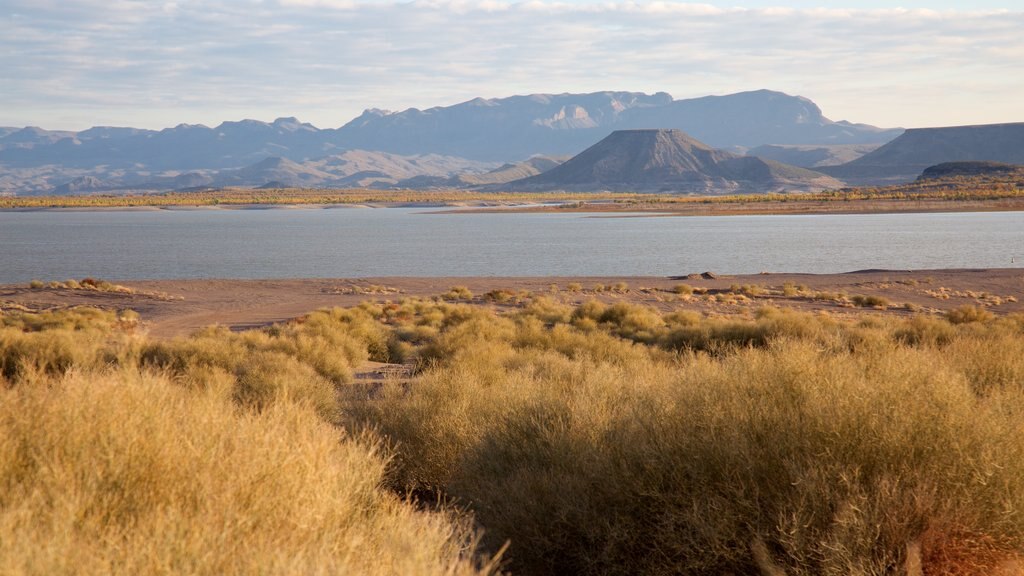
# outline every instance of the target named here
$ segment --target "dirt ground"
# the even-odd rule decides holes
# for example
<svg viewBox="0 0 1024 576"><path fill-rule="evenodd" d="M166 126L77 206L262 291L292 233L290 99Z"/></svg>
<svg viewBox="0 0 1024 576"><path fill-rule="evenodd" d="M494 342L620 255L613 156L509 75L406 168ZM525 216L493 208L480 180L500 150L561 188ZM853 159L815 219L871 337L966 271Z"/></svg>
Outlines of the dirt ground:
<svg viewBox="0 0 1024 576"><path fill-rule="evenodd" d="M162 280L117 282L134 290L132 294L51 288L31 288L26 284L0 286L0 309L48 310L83 305L138 311L149 334L157 339L186 335L202 327L217 324L241 330L289 320L321 307L354 306L365 300L395 301L408 297L436 297L462 285L474 295L468 302L495 305L485 294L496 289L506 291L503 306L512 306L528 294L542 294L561 303L575 304L591 299L652 305L663 311L689 310L718 315L748 314L764 305L841 314L867 313L904 315L939 312L966 305L983 306L997 315L1024 311L1024 268L903 271L874 270L835 274L764 274L705 278L693 273L672 277L544 277L522 278L500 277L399 277L343 279L235 280ZM853 303L857 296L878 296L886 301L884 306L875 301ZM691 288L695 294L678 294Z"/></svg>

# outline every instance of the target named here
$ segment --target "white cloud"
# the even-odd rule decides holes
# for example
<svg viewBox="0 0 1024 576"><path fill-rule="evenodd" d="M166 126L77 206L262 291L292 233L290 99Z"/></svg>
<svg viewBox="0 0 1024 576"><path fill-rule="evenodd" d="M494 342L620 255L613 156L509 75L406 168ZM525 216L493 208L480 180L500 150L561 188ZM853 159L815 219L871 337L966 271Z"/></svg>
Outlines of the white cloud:
<svg viewBox="0 0 1024 576"><path fill-rule="evenodd" d="M819 102L828 116L884 125L930 125L1021 120L1018 103L1024 80L1018 69L1024 49L1024 11L939 11L915 9L747 9L664 1L573 4L535 0L415 0L405 3L340 0L232 0L158 2L81 0L68 2L10 0L0 16L0 78L0 125L40 124L56 128L118 123L158 127L183 122L215 123L229 118L295 115L322 126L338 126L368 106L394 109L450 104L477 96L498 97L517 93L613 90L667 91L680 98L766 87L803 95Z"/></svg>

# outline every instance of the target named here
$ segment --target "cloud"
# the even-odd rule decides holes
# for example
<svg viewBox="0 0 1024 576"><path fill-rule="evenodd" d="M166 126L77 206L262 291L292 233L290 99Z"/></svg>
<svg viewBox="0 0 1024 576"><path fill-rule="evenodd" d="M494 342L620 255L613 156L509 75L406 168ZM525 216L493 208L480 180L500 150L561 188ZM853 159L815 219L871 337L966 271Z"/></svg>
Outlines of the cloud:
<svg viewBox="0 0 1024 576"><path fill-rule="evenodd" d="M1023 120L1017 116L1024 78L1019 72L1024 11L974 11L727 8L671 1L572 3L544 1L502 2L495 0L415 0L401 3L342 0L178 0L174 2L83 0L66 2L9 0L0 17L5 34L0 38L0 124L77 128L115 123L157 127L186 122L214 123L230 118L296 115L322 126L338 126L369 106L394 109L450 104L478 96L497 97L520 93L614 90L667 91L679 98L768 87L811 97L831 116L884 125L925 125Z"/></svg>

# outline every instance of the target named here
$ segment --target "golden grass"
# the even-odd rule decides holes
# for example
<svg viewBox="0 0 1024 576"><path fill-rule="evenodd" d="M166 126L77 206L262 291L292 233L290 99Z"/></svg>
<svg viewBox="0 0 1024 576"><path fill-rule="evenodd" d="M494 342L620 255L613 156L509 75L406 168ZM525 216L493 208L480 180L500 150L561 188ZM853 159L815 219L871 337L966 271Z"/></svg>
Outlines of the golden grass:
<svg viewBox="0 0 1024 576"><path fill-rule="evenodd" d="M211 386L203 390L183 388L164 376L131 370L74 372L0 390L0 567L0 574L249 574L253 573L464 574L477 573L465 555L471 540L465 525L444 515L421 513L381 489L387 463L374 439L344 436L317 417L310 406L283 398L257 412L238 410L232 402L229 387Z"/></svg>
<svg viewBox="0 0 1024 576"><path fill-rule="evenodd" d="M977 554L948 573L985 574L1020 553L1024 538L1024 447L1018 440L1024 421L1024 323L1018 318L958 326L940 318L845 321L766 308L753 320L723 320L686 313L661 316L646 308L588 302L568 312L568 324L548 309L545 321L528 310L505 319L481 312L446 326L426 351L432 363L412 387L388 386L378 398L348 402L349 417L372 425L397 445L395 488L457 499L475 512L491 548L510 539L513 567L521 573L648 574L754 574L768 561L788 574L901 573L909 545L920 548L926 570L935 570L978 542Z"/></svg>
<svg viewBox="0 0 1024 576"><path fill-rule="evenodd" d="M315 312L295 322L240 334L214 328L180 340L153 343L130 332L113 313L79 310L37 315L11 312L0 315L0 551L0 573L109 572L456 574L480 569L467 515L417 512L400 498L410 494L443 510L454 501L484 530L480 549L494 554L510 541L507 562L519 574L902 574L918 564L925 574L989 574L1024 553L1024 316L997 317L983 308L908 318L844 317L762 308L749 318L717 318L686 311L665 314L640 305L588 301L574 307L535 295L503 308L416 298ZM352 371L366 359L416 363L415 374L371 387L353 385Z"/></svg>

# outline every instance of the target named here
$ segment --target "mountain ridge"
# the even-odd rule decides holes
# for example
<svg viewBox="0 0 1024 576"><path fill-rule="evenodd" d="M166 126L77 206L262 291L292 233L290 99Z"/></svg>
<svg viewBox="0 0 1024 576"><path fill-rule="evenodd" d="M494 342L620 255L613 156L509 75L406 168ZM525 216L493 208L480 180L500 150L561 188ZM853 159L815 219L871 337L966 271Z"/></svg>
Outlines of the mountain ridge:
<svg viewBox="0 0 1024 576"><path fill-rule="evenodd" d="M741 148L764 144L881 143L893 138L901 131L828 120L811 100L767 89L726 95L676 100L668 93L609 91L580 94L532 94L489 99L477 98L453 105L391 112L371 108L339 127L322 129L293 117L281 117L269 122L254 120L225 121L212 127L201 124L182 124L157 130L117 126L98 126L76 132L29 127L0 129L0 166L26 168L51 165L81 169L103 166L116 169L153 171L240 168L270 156L281 156L296 161L309 160L352 149L359 149L409 155L432 153L490 162L517 162L535 155L574 155L618 128L679 128L719 148Z"/></svg>
<svg viewBox="0 0 1024 576"><path fill-rule="evenodd" d="M870 185L909 182L913 180L928 167L949 162L986 161L1014 164L1024 164L1024 122L907 129L903 134L873 151L845 164L818 168L823 172L857 185Z"/></svg>
<svg viewBox="0 0 1024 576"><path fill-rule="evenodd" d="M815 190L840 187L842 183L825 175L808 170L750 156L743 156L712 147L679 130L671 129L639 129L617 131L560 165L540 174L503 185L503 189L518 191L563 190L595 190L688 193L759 192L781 190Z"/></svg>

